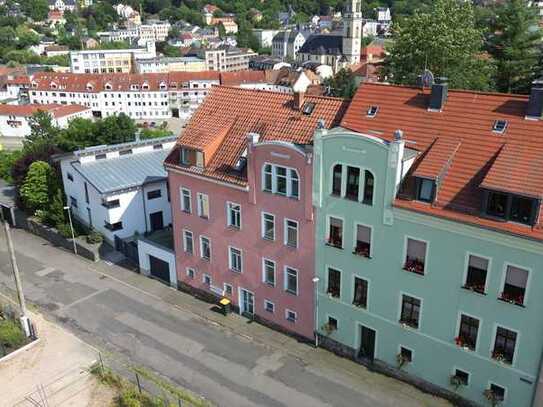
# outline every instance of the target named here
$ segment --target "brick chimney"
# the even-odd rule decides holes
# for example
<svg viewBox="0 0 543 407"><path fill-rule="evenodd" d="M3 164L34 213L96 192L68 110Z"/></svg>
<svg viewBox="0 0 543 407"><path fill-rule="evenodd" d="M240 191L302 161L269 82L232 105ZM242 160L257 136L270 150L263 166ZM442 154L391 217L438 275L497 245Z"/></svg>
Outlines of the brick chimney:
<svg viewBox="0 0 543 407"><path fill-rule="evenodd" d="M301 111L303 104L304 106L305 92L299 91L295 91L293 95L294 95L294 109L300 111Z"/></svg>

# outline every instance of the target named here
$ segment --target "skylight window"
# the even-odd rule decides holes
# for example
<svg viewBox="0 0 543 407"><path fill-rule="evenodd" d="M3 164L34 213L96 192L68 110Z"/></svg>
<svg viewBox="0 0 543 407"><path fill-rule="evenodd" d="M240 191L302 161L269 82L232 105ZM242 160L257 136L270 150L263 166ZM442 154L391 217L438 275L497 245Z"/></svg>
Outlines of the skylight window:
<svg viewBox="0 0 543 407"><path fill-rule="evenodd" d="M235 166L235 169L239 171L243 170L246 165L247 161L247 149L245 149L242 153L240 157Z"/></svg>
<svg viewBox="0 0 543 407"><path fill-rule="evenodd" d="M508 123L506 120L499 119L494 121L492 129L493 132L501 134L505 133L506 129L507 129Z"/></svg>
<svg viewBox="0 0 543 407"><path fill-rule="evenodd" d="M313 112L315 105L316 104L311 102L307 102L303 105L302 110L303 114L307 115L311 115L312 111Z"/></svg>
<svg viewBox="0 0 543 407"><path fill-rule="evenodd" d="M374 105L371 105L367 111L367 117L371 118L375 117L378 112L379 108L378 106Z"/></svg>

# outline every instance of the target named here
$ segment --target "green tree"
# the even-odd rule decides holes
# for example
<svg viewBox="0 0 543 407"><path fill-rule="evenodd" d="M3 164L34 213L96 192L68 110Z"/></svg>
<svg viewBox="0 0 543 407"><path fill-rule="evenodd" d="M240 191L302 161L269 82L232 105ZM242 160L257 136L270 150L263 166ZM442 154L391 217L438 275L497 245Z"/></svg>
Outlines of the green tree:
<svg viewBox="0 0 543 407"><path fill-rule="evenodd" d="M33 211L46 209L49 199L49 179L51 171L51 167L47 162L41 161L36 161L30 165L24 181L20 189L20 195L26 208L27 208Z"/></svg>
<svg viewBox="0 0 543 407"><path fill-rule="evenodd" d="M136 130L136 126L133 120L124 113L121 113L115 116L110 116L97 122L96 124L97 130L97 144L113 144L133 141L135 138Z"/></svg>
<svg viewBox="0 0 543 407"><path fill-rule="evenodd" d="M42 21L46 19L49 11L48 4L48 0L25 0L20 2L22 10L26 16L30 17L33 21Z"/></svg>
<svg viewBox="0 0 543 407"><path fill-rule="evenodd" d="M532 82L540 72L538 64L541 54L540 46L541 38L541 32L538 26L539 18L538 9L528 4L527 0L509 0L496 7L495 16L491 24L488 42L488 51L494 58L496 62L496 87L501 92L510 92L521 93L528 92Z"/></svg>
<svg viewBox="0 0 543 407"><path fill-rule="evenodd" d="M55 144L64 151L72 151L99 144L97 140L97 128L95 124L92 120L81 118L76 118L71 120L67 128L61 130L56 139Z"/></svg>
<svg viewBox="0 0 543 407"><path fill-rule="evenodd" d="M16 45L16 32L12 27L8 26L2 26L4 27L0 27L0 45L1 47L10 48L14 48Z"/></svg>
<svg viewBox="0 0 543 407"><path fill-rule="evenodd" d="M476 27L472 3L455 0L436 0L428 11L421 10L395 24L393 31L393 41L389 55L385 60L384 72L394 83L414 85L418 77L426 67L436 75L448 77L451 87L458 88L483 90L491 88L491 79L493 71L493 66L490 60L482 55L483 37L481 30Z"/></svg>
<svg viewBox="0 0 543 407"><path fill-rule="evenodd" d="M13 183L13 179L11 175L11 170L14 164L18 159L22 157L22 150L7 151L3 150L5 151L0 151L0 178L9 183Z"/></svg>
<svg viewBox="0 0 543 407"><path fill-rule="evenodd" d="M328 90L328 95L331 96L346 98L352 98L357 88L357 83L355 77L350 69L341 69L332 77L325 79L323 83Z"/></svg>
<svg viewBox="0 0 543 407"><path fill-rule="evenodd" d="M59 134L59 128L53 124L51 115L47 112L43 111L38 111L31 116L28 121L30 129L30 133L23 142L24 150L29 151L40 149L44 146L50 145L54 145Z"/></svg>
<svg viewBox="0 0 543 407"><path fill-rule="evenodd" d="M39 44L40 40L39 35L33 31L23 26L19 26L16 30L17 40L17 48L24 49L30 46Z"/></svg>

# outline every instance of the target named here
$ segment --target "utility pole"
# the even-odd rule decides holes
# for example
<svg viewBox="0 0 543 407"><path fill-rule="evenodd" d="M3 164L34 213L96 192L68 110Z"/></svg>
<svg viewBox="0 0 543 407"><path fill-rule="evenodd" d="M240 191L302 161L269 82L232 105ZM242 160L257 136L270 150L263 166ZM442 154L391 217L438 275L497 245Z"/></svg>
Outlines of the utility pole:
<svg viewBox="0 0 543 407"><path fill-rule="evenodd" d="M29 318L27 312L24 295L22 288L20 276L15 254L13 243L11 237L9 223L4 219L4 226L10 259L14 276L14 277L21 314L20 319L23 329L27 337L31 336L30 335Z"/></svg>

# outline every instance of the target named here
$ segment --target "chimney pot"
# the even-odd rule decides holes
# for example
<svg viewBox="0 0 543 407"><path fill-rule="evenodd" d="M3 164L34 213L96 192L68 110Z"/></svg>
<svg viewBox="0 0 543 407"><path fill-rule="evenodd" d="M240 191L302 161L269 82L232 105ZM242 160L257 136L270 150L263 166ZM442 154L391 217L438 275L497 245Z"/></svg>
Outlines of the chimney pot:
<svg viewBox="0 0 543 407"><path fill-rule="evenodd" d="M448 95L448 87L447 78L443 77L439 77L441 78L437 78L436 83L433 84L431 90L431 94L429 106L428 110L433 111L441 111L446 103Z"/></svg>
<svg viewBox="0 0 543 407"><path fill-rule="evenodd" d="M532 87L528 103L526 114L526 119L535 119L539 120L543 113L543 77L532 82Z"/></svg>

